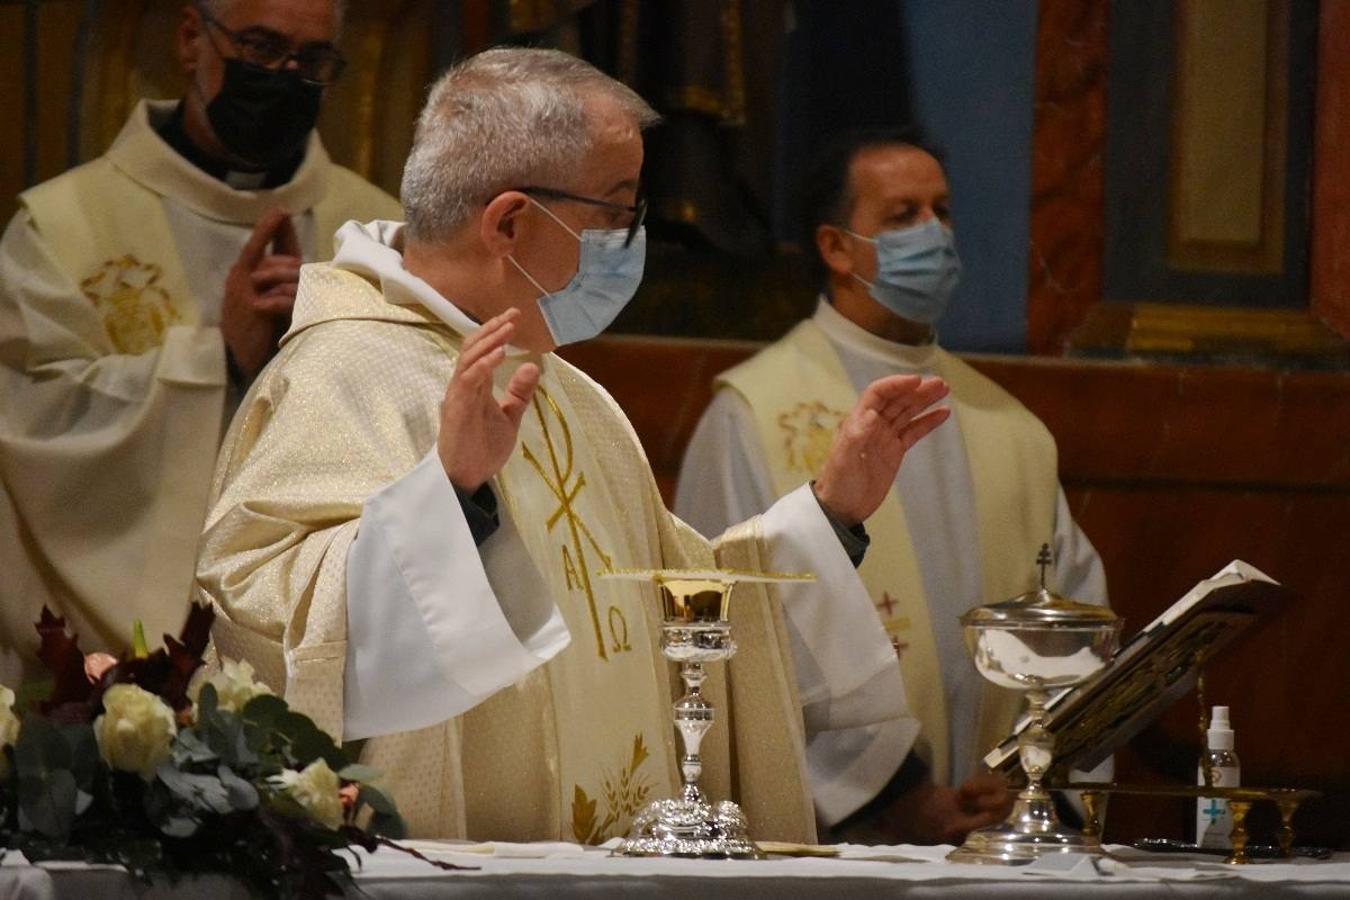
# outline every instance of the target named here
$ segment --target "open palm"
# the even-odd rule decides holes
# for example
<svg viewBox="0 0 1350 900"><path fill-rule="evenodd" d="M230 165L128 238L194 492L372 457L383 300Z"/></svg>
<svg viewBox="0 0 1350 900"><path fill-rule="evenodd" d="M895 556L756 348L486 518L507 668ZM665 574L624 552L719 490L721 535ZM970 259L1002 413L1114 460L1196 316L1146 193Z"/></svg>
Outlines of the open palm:
<svg viewBox="0 0 1350 900"><path fill-rule="evenodd" d="M452 484L463 491L473 492L500 470L514 449L522 417L531 400L539 378L539 368L531 362L521 365L511 378L500 401L493 393L493 374L504 359L506 347L514 333L519 310L511 309L495 317L466 339L441 405L437 449L443 466Z"/></svg>
<svg viewBox="0 0 1350 900"><path fill-rule="evenodd" d="M904 456L912 446L946 420L951 411L945 407L929 408L948 394L948 386L940 378L914 375L895 375L876 380L864 390L858 402L840 425L828 456L815 485L816 494L825 509L841 523L850 526L862 522L878 508L893 485Z"/></svg>

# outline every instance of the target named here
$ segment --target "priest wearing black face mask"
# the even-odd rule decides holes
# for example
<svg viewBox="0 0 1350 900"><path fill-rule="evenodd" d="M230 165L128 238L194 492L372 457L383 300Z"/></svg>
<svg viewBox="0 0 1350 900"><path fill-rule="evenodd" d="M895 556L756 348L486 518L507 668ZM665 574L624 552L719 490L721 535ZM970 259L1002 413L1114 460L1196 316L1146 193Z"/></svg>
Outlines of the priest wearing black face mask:
<svg viewBox="0 0 1350 900"><path fill-rule="evenodd" d="M314 129L325 88L340 76L346 63L336 45L343 9L337 0L197 0L183 8L175 46L189 83L180 101L142 101L104 156L20 195L20 209L0 240L0 572L0 683L15 683L33 672L33 622L44 603L68 618L89 643L117 651L129 645L132 619L141 619L151 637L178 630L188 607L196 548L217 446L242 391L272 356L288 324L301 263L330 257L333 233L347 219L401 218L393 198L330 161Z"/></svg>

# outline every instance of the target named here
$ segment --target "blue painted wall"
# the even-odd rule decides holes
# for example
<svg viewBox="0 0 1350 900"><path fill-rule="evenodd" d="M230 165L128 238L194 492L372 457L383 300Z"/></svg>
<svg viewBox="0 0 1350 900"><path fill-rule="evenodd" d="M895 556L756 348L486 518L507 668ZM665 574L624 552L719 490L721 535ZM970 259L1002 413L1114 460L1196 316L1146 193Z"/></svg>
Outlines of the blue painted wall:
<svg viewBox="0 0 1350 900"><path fill-rule="evenodd" d="M1022 352L1026 345L1026 311L1037 0L899 0L906 44L902 52L910 67L909 96L915 117L931 139L945 149L958 247L964 266L962 282L951 309L939 328L943 346L956 350Z"/></svg>

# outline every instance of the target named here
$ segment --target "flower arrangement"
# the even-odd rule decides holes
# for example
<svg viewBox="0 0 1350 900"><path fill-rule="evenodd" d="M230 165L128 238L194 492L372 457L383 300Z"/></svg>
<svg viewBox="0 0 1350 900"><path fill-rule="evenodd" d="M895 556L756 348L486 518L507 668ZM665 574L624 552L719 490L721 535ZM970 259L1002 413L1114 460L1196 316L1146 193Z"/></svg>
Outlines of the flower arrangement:
<svg viewBox="0 0 1350 900"><path fill-rule="evenodd" d="M354 845L370 850L402 834L403 824L391 799L371 783L380 773L352 762L329 736L255 680L249 663L228 661L210 678L193 677L201 666L213 616L209 608L194 606L179 639L150 654L138 624L132 652L119 661L105 654L84 655L62 620L44 609L37 627L40 638L39 658L52 674L51 695L21 713L15 709L15 692L0 685L0 846L22 852L30 860L71 859L120 864L142 880L207 872L229 873L244 880L255 894L270 897L321 897L342 894L352 875L344 850Z"/></svg>

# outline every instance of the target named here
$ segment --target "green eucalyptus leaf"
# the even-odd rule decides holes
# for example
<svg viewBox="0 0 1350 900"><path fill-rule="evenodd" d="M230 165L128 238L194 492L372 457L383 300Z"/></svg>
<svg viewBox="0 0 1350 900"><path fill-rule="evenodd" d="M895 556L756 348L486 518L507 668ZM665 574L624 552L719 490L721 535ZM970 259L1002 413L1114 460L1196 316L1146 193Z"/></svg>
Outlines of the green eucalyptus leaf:
<svg viewBox="0 0 1350 900"><path fill-rule="evenodd" d="M180 731L175 739L172 750L174 764L181 765L216 762L219 757L202 739L196 729L190 728Z"/></svg>
<svg viewBox="0 0 1350 900"><path fill-rule="evenodd" d="M24 776L18 780L18 799L20 816L27 824L20 827L59 840L65 840L69 834L75 817L78 789L74 778L69 770L51 770L40 775Z"/></svg>
<svg viewBox="0 0 1350 900"><path fill-rule="evenodd" d="M370 833L384 836L393 839L403 839L406 835L406 824L400 815L396 812L391 814L377 813L372 815L369 825Z"/></svg>
<svg viewBox="0 0 1350 900"><path fill-rule="evenodd" d="M380 770L364 764L351 764L344 767L336 773L341 779L365 783L378 780L382 774Z"/></svg>
<svg viewBox="0 0 1350 900"><path fill-rule="evenodd" d="M70 747L57 728L46 718L30 712L23 719L19 737L14 746L16 767L21 775L41 777L52 771L69 771L72 763Z"/></svg>
<svg viewBox="0 0 1350 900"><path fill-rule="evenodd" d="M92 726L88 724L61 725L59 730L69 750L71 772L81 789L90 791L100 765L100 758L98 746Z"/></svg>
<svg viewBox="0 0 1350 900"><path fill-rule="evenodd" d="M301 769L319 759L324 759L332 770L337 771L347 767L349 761L331 737L306 717L298 714L292 714L296 720L293 724L293 734L290 751L295 767Z"/></svg>
<svg viewBox="0 0 1350 900"><path fill-rule="evenodd" d="M188 838L197 833L201 826L200 820L187 815L177 815L168 817L159 824L159 830L167 836L177 838Z"/></svg>
<svg viewBox="0 0 1350 900"><path fill-rule="evenodd" d="M212 716L218 707L218 695L214 686L208 682L202 685L197 701L197 715L199 723L204 717Z"/></svg>
<svg viewBox="0 0 1350 900"><path fill-rule="evenodd" d="M396 807L390 798L381 790L368 784L362 784L358 793L357 805L368 804L375 812L388 815L396 812Z"/></svg>
<svg viewBox="0 0 1350 900"><path fill-rule="evenodd" d="M222 815L232 811L229 793L218 777L214 775L195 774L181 771L166 763L160 767L157 773L158 778L181 803L196 811L213 813Z"/></svg>
<svg viewBox="0 0 1350 900"><path fill-rule="evenodd" d="M256 787L248 781L239 777L227 767L223 765L218 768L218 777L227 791L232 808L239 811L248 811L258 807L259 797Z"/></svg>
<svg viewBox="0 0 1350 900"><path fill-rule="evenodd" d="M247 721L269 729L273 727L278 718L289 711L287 703L281 698L272 694L262 694L251 699L246 703L240 713L241 717Z"/></svg>

